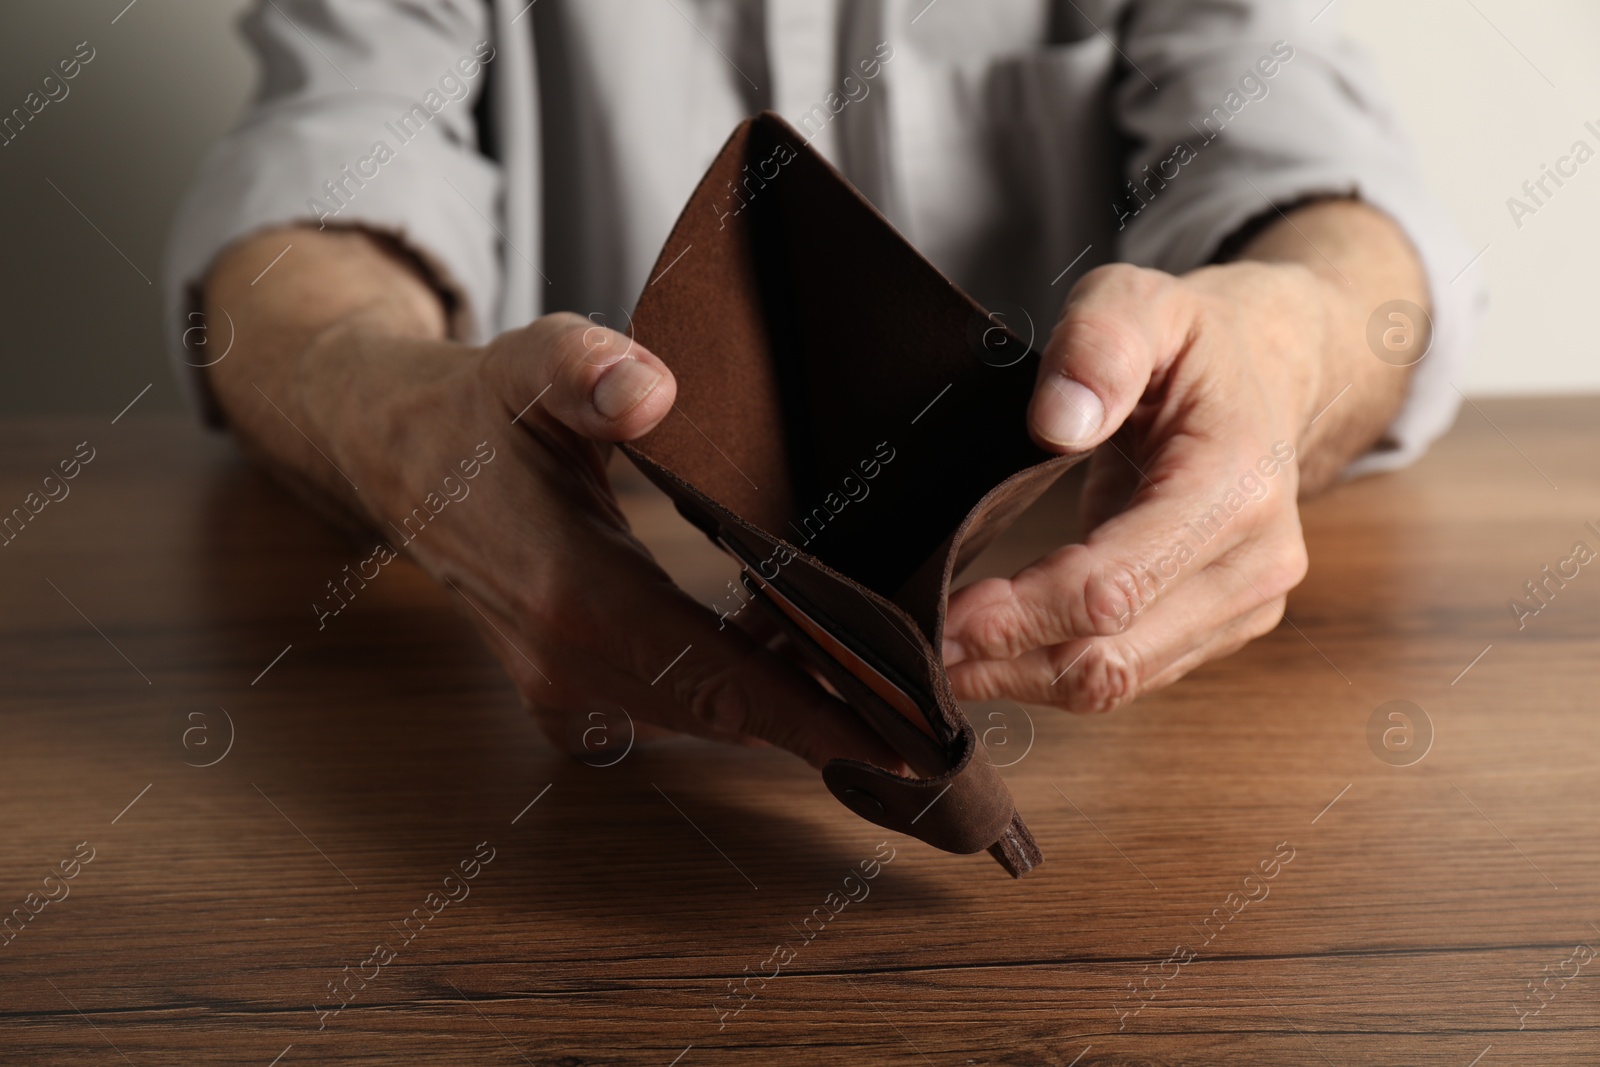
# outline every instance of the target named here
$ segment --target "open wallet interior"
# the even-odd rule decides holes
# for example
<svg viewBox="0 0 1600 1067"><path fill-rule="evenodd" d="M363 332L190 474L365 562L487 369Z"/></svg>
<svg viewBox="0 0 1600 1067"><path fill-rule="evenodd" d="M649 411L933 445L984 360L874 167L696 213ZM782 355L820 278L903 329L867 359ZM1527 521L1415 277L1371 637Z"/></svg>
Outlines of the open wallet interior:
<svg viewBox="0 0 1600 1067"><path fill-rule="evenodd" d="M678 388L675 408L656 429L623 450L693 523L745 566L742 581L821 676L914 770L909 777L854 760L833 759L822 774L834 796L862 818L956 854L988 851L1016 878L1043 860L1002 779L956 701L939 655L949 583L960 568L1084 454L1056 456L1030 441L1024 419L1038 369L1038 354L941 274L779 116L763 112L735 129L676 222L631 319L634 338L671 366Z"/></svg>

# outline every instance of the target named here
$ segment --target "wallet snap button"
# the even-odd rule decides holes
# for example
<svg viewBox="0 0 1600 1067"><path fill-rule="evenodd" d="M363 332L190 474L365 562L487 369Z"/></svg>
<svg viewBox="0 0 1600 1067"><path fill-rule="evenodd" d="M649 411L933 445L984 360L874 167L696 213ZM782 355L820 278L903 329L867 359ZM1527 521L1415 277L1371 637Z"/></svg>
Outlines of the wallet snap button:
<svg viewBox="0 0 1600 1067"><path fill-rule="evenodd" d="M872 795L861 790L850 788L842 791L842 797L850 808L865 817L878 816L883 814L884 808L882 802Z"/></svg>

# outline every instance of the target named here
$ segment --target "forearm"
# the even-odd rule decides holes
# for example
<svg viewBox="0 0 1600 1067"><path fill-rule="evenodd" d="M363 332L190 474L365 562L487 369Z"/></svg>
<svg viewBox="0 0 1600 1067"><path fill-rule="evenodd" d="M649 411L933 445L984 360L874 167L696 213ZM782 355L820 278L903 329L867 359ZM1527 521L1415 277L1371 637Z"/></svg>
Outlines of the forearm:
<svg viewBox="0 0 1600 1067"><path fill-rule="evenodd" d="M1397 225L1384 214L1355 200L1321 201L1295 210L1266 227L1243 247L1237 259L1298 265L1311 273L1323 298L1321 321L1305 324L1322 335L1313 365L1303 369L1312 402L1307 425L1297 446L1301 495L1315 493L1331 484L1345 467L1379 439L1403 403L1412 373L1410 367L1397 367L1377 357L1367 343L1367 323L1376 308L1399 298L1429 309L1427 278L1414 249ZM1426 321L1417 324L1414 352L1425 352L1429 340Z"/></svg>
<svg viewBox="0 0 1600 1067"><path fill-rule="evenodd" d="M206 322L232 321L234 344L227 357L207 369L208 381L243 449L320 510L336 520L376 525L376 518L341 469L336 429L356 426L383 398L384 383L401 380L397 375L372 375L371 369L380 363L397 371L433 374L447 333L445 306L418 268L380 238L354 231L332 232L296 228L271 231L242 240L223 253L205 284ZM261 269L292 244L288 252L264 277Z"/></svg>

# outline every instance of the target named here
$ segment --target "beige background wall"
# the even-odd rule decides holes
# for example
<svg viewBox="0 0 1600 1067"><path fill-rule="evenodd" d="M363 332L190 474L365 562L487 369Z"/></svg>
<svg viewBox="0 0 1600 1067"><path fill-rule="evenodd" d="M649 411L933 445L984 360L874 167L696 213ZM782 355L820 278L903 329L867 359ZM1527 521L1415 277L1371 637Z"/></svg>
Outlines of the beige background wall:
<svg viewBox="0 0 1600 1067"><path fill-rule="evenodd" d="M115 412L151 381L140 409L178 406L180 399L163 362L157 289L165 230L178 197L205 146L239 114L254 74L231 25L246 0L139 0L125 11L126 0L7 0L0 8L0 113L6 113L80 41L87 39L98 52L62 101L48 105L18 140L0 150L0 412L52 411ZM1403 117L1416 135L1430 180L1483 258L1493 297L1492 315L1463 388L1482 393L1600 390L1600 347L1593 324L1600 312L1596 242L1600 240L1600 158L1590 164L1519 230L1513 225L1504 201L1581 136L1600 150L1600 140L1583 130L1584 120L1600 121L1600 4L1585 0L1336 0L1326 13L1371 51Z"/></svg>
<svg viewBox="0 0 1600 1067"><path fill-rule="evenodd" d="M113 24L128 0L5 0L0 5L0 114L6 114L82 40L95 47L96 56L72 82L66 99L47 105L16 140L0 150L0 411L116 412L150 382L155 384L139 406L177 408L181 402L164 360L158 295L160 262L170 216L206 145L234 120L250 91L254 71L231 25L244 0L140 0ZM52 181L105 235L98 234L51 186Z"/></svg>
<svg viewBox="0 0 1600 1067"><path fill-rule="evenodd" d="M1340 16L1344 29L1374 56L1383 79L1418 144L1431 187L1445 202L1475 251L1488 247L1481 260L1491 293L1491 313L1463 388L1482 393L1600 391L1600 343L1594 326L1600 315L1600 158L1593 160L1518 230L1505 202L1582 137L1599 153L1600 139L1582 129L1586 120L1600 128L1600 3L1582 0L1339 0L1326 17Z"/></svg>

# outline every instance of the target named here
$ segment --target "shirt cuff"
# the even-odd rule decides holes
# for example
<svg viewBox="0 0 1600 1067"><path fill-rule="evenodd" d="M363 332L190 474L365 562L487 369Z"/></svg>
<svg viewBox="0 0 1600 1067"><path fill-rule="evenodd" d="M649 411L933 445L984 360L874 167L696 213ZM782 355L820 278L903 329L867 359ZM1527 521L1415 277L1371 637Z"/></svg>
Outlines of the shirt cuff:
<svg viewBox="0 0 1600 1067"><path fill-rule="evenodd" d="M334 106L286 107L262 113L211 149L178 210L164 263L164 306L169 358L187 397L213 427L221 424L220 411L207 390L202 368L223 359L232 341L232 321L206 322L200 301L201 287L220 253L238 240L267 229L295 225L358 228L389 236L414 255L453 302L452 333L463 341L476 342L491 336L500 294L498 231L491 218L498 210L501 174L493 163L468 146L456 145L436 122L407 137L393 123L407 104L389 96L351 96ZM352 141L349 130L372 130L372 140L363 145ZM275 269L294 270L292 249Z"/></svg>

